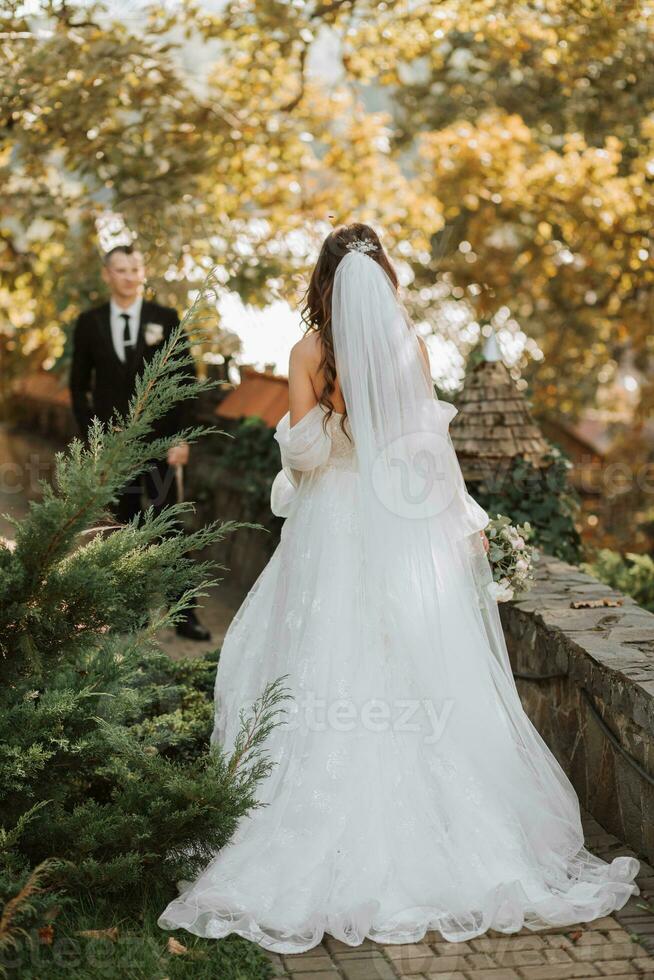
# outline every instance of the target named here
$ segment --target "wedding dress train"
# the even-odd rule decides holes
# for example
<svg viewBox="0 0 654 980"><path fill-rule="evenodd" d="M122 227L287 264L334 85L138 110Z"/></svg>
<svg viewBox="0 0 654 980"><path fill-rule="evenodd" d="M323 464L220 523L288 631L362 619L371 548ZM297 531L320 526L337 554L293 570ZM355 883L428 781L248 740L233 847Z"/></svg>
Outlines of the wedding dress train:
<svg viewBox="0 0 654 980"><path fill-rule="evenodd" d="M273 486L271 509L286 518L277 548L238 611L225 636L216 677L214 740L230 752L239 728L239 711L250 707L267 683L283 675L292 696L284 723L273 728L264 748L275 765L256 793L263 806L242 819L232 840L162 913L159 926L216 938L235 932L277 953L303 952L319 944L325 932L352 946L367 938L386 943L413 943L435 929L447 940L463 941L492 929L509 932L586 922L621 908L637 889L638 860L620 856L608 864L585 849L577 796L569 780L523 710L510 668L497 607L486 588L492 576L479 534L489 517L466 491L447 428L457 409L434 398L431 389L402 410L412 419L387 474L400 478L401 491L389 504L390 482L379 476L372 495L363 470L368 425L392 436L392 426L365 412L379 409L377 394L409 396L404 381L420 388L414 353L396 309L380 328L379 316L393 303L372 259L361 255L343 261L344 275L367 278L385 305L372 320L369 306L354 316L352 294L334 292L338 371L348 409L348 419L317 405L291 429L288 412L276 428L283 466ZM432 481L427 499L407 479L406 461L416 460L416 432L419 450L438 453L441 480ZM362 370L371 370L386 383L357 402ZM349 348L344 326L366 343L357 351ZM391 345L373 366L377 349L382 337ZM390 391L390 366L396 373L396 391ZM420 516L407 513L408 500Z"/></svg>

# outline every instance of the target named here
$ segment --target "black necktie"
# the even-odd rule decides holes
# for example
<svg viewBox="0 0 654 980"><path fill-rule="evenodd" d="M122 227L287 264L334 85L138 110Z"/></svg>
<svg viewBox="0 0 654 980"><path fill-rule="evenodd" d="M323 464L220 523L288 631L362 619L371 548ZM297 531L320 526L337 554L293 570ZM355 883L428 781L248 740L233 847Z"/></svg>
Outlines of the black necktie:
<svg viewBox="0 0 654 980"><path fill-rule="evenodd" d="M130 315L126 313L122 313L120 316L124 322L123 343L124 359L127 366L131 366L134 352L132 343L130 327Z"/></svg>

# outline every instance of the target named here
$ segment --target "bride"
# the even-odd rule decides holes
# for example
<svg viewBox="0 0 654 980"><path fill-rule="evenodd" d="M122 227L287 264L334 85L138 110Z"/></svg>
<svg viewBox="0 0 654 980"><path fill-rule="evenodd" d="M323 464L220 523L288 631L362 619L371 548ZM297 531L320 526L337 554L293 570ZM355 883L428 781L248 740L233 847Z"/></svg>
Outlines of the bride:
<svg viewBox="0 0 654 980"><path fill-rule="evenodd" d="M325 240L310 282L303 316L311 329L291 352L289 374L290 410L276 427L283 468L272 487L271 510L286 518L278 547L241 606L225 635L216 678L214 741L230 752L239 729L239 711L249 708L269 682L284 675L292 695L284 722L273 728L265 747L275 766L259 787L261 806L245 816L231 841L161 914L158 925L216 939L234 932L278 953L302 952L319 944L325 932L354 947L367 937L382 943L415 943L429 930L439 930L446 941L463 941L492 929L506 933L586 922L620 908L636 893L639 861L621 856L607 864L585 849L578 801L572 785L523 710L513 678L497 607L486 586L492 579L483 532L489 517L467 492L447 428L457 409L435 397L425 347L398 299L396 275L374 229L361 223L335 229Z"/></svg>

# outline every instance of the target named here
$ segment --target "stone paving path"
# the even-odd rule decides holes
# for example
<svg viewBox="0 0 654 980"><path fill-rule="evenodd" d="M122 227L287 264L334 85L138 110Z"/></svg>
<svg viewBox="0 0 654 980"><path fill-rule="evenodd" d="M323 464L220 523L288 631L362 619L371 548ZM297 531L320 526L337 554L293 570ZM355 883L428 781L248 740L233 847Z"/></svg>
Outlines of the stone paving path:
<svg viewBox="0 0 654 980"><path fill-rule="evenodd" d="M534 932L526 929L511 935L491 931L476 939L458 943L445 942L438 932L428 933L419 944L383 945L366 940L360 947L349 947L326 935L321 945L305 953L282 956L266 952L272 963L275 977L290 980L561 980L606 977L617 980L629 977L654 980L654 868L641 861L640 896L633 896L624 908L613 915L575 926ZM583 819L587 845L593 852L606 859L633 853L586 814Z"/></svg>

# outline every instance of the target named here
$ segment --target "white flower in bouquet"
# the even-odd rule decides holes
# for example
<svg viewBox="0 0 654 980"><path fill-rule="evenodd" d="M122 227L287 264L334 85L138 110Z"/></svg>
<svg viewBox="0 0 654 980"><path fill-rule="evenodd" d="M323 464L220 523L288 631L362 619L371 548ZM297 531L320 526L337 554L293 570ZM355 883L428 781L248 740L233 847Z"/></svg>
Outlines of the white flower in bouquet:
<svg viewBox="0 0 654 980"><path fill-rule="evenodd" d="M532 533L532 529L528 521L521 525L512 525L508 517L498 514L488 525L485 532L489 542L488 557L493 576L493 582L488 585L488 591L492 598L498 602L511 600L516 595L529 589L533 581L534 565L538 557L538 550L527 542Z"/></svg>
<svg viewBox="0 0 654 980"><path fill-rule="evenodd" d="M492 598L497 601L507 601L513 598L514 592L510 585L509 580L505 578L497 582L494 581L488 584L487 589Z"/></svg>

